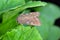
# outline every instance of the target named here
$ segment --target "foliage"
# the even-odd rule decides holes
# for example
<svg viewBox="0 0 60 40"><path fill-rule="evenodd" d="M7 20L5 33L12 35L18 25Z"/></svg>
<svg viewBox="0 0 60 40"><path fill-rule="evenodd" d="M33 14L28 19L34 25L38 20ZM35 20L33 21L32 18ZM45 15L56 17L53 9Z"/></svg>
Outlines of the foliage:
<svg viewBox="0 0 60 40"><path fill-rule="evenodd" d="M59 31L60 29L54 25L53 25L55 21L56 18L60 17L60 8L53 4L49 3L47 3L39 1L35 1L29 0L30 1L26 0L1 0L0 3L0 20L2 20L2 22L0 22L0 40L58 40L58 39L60 36L60 32ZM26 26L26 27L23 25L19 25L17 22L17 18L22 12L29 10L30 13L30 9L27 8L31 8L36 11L40 12L40 17L39 18L41 22L42 25L39 27L35 27L31 28L31 24L30 26ZM27 12L25 12L25 13L26 13Z"/></svg>

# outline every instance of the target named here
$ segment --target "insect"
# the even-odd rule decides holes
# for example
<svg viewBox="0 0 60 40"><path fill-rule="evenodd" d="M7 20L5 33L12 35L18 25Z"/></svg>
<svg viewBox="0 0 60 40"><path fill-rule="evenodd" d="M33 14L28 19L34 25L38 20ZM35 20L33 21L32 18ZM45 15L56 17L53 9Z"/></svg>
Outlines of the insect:
<svg viewBox="0 0 60 40"><path fill-rule="evenodd" d="M28 14L20 14L17 19L18 23L23 24L31 25L36 26L40 26L40 22L38 16L39 18L39 12L31 12Z"/></svg>

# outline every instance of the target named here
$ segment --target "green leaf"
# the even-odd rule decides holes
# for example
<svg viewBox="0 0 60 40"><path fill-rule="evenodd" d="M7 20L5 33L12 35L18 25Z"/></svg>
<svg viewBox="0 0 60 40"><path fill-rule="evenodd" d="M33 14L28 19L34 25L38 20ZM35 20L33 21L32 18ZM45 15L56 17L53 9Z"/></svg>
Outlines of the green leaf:
<svg viewBox="0 0 60 40"><path fill-rule="evenodd" d="M58 40L60 36L60 31L59 33L60 29L59 30L58 26L54 25L55 20L60 17L60 8L57 6L53 4L49 3L44 7L42 7L38 8L40 7L34 9L39 12L40 12L40 16L41 26L36 28L40 31L41 36L42 34L43 40Z"/></svg>
<svg viewBox="0 0 60 40"><path fill-rule="evenodd" d="M35 7L41 6L45 6L47 3L39 1L29 1L31 2L27 2L25 6L26 8Z"/></svg>
<svg viewBox="0 0 60 40"><path fill-rule="evenodd" d="M32 28L29 26L25 27L22 25L21 25L19 26L15 29L13 29L5 34L2 38L1 40L42 40L42 39L39 33L34 26L34 28Z"/></svg>
<svg viewBox="0 0 60 40"><path fill-rule="evenodd" d="M17 0L18 1L14 0L13 1L11 0L9 1L5 0L3 3L3 0L2 0L1 4L0 13L1 14L6 11L18 8L24 8L24 9L32 7L43 6L45 6L47 3L39 1L32 1L34 2L30 1L26 3L25 2L24 0L19 0L21 1ZM21 7L21 6L22 6L23 7Z"/></svg>
<svg viewBox="0 0 60 40"><path fill-rule="evenodd" d="M32 0L25 0L26 3L30 1L34 1Z"/></svg>
<svg viewBox="0 0 60 40"><path fill-rule="evenodd" d="M60 29L55 26L51 27L50 26L50 31L48 37L49 40L58 40L60 37Z"/></svg>
<svg viewBox="0 0 60 40"><path fill-rule="evenodd" d="M2 19L3 19L1 24L0 25L0 36L6 32L6 31L10 30L10 29L15 27L16 25L17 27L17 22L18 10L17 11L15 10L13 11L9 11L4 13ZM11 13L12 13L12 14L11 15ZM3 29L4 29L4 30L3 31Z"/></svg>
<svg viewBox="0 0 60 40"><path fill-rule="evenodd" d="M12 19L11 20L4 23L0 25L0 36L4 34L8 31L13 28L16 28L14 27L18 25L16 21L16 18L14 18Z"/></svg>
<svg viewBox="0 0 60 40"><path fill-rule="evenodd" d="M25 0L0 0L0 12L6 11L7 10L14 9L19 6L21 6L25 4Z"/></svg>
<svg viewBox="0 0 60 40"><path fill-rule="evenodd" d="M41 21L49 24L49 25L53 25L56 19L60 17L60 8L58 6L51 4L48 3L45 7L36 8L36 11L39 11L41 15L40 14ZM44 20L43 21L43 19L44 19Z"/></svg>
<svg viewBox="0 0 60 40"><path fill-rule="evenodd" d="M34 3L37 3L37 2L32 2L31 3L29 2L29 4L27 3L24 5L20 7L18 7L15 9L13 10L5 11L2 18L3 20L2 20L2 23L0 24L0 31L1 33L0 34L0 36L3 35L3 34L12 28L14 28L17 25L19 24L17 23L17 17L19 15L19 13L26 9L26 8L29 8L31 6L31 7L37 7L37 6L32 6L32 5L34 5ZM33 4L31 5L31 4ZM38 5L36 4L36 5ZM42 3L42 2L41 2ZM41 5L40 6L41 6ZM4 29L4 30L3 30Z"/></svg>

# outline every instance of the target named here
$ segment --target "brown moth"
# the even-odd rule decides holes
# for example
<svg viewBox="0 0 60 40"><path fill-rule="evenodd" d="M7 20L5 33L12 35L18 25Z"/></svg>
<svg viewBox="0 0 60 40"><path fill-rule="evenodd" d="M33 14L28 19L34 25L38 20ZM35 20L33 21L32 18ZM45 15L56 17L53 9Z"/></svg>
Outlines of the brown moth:
<svg viewBox="0 0 60 40"><path fill-rule="evenodd" d="M18 23L23 24L32 25L36 26L40 26L40 22L38 16L39 18L39 12L32 12L28 14L20 14L17 19Z"/></svg>

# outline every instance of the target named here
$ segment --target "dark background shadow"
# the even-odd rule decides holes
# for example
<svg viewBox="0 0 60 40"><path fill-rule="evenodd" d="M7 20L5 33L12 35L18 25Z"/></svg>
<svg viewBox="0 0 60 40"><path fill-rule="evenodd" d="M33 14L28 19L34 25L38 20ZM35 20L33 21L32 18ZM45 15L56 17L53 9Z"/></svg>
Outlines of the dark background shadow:
<svg viewBox="0 0 60 40"><path fill-rule="evenodd" d="M40 1L48 2L58 5L60 8L60 0L42 0ZM40 0L36 0L38 1Z"/></svg>

